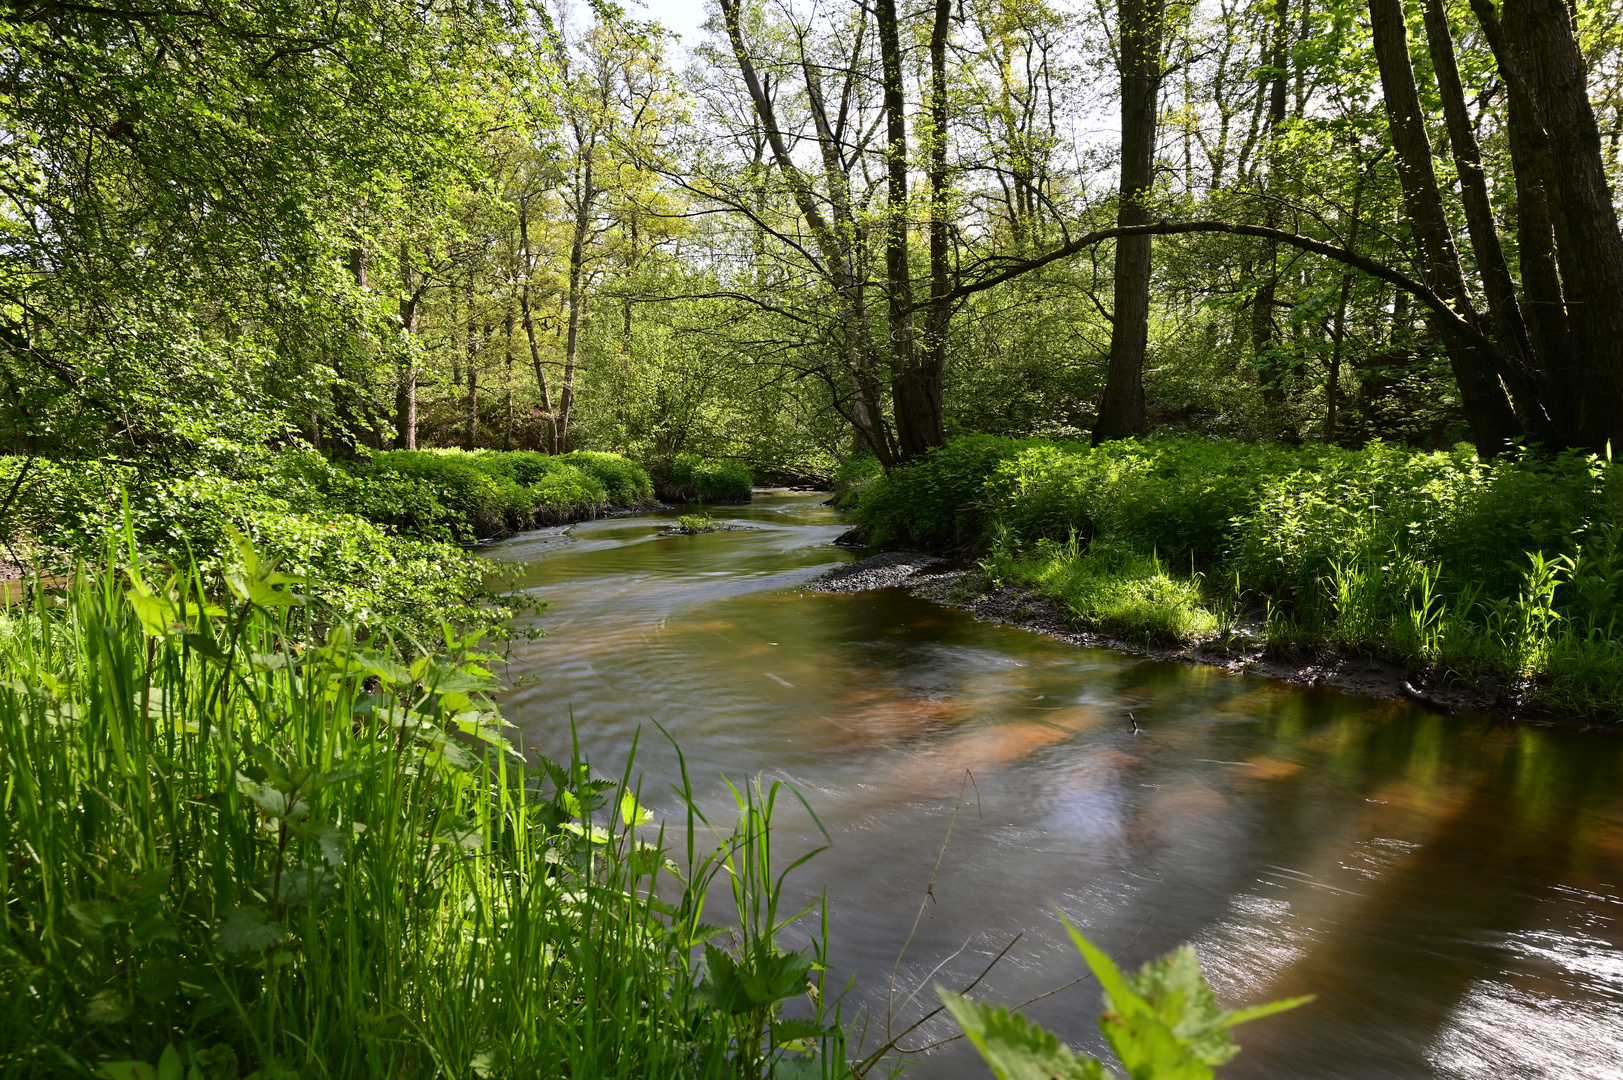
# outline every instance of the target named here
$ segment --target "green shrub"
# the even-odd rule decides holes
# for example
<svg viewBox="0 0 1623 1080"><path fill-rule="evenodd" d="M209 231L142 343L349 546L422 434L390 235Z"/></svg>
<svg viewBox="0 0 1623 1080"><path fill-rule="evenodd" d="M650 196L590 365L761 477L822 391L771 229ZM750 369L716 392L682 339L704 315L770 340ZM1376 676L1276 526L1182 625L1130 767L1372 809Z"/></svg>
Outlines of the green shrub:
<svg viewBox="0 0 1623 1080"><path fill-rule="evenodd" d="M99 558L109 531L120 528L127 510L137 546L173 566L195 560L207 578L218 581L232 554L231 532L246 534L267 554L315 581L313 596L331 617L371 627L387 622L432 637L443 619L467 626L501 618L505 608L488 608L494 598L484 583L489 567L455 545L419 536L450 538L450 530L429 525L414 535L370 517L419 519L449 516L429 487L412 478L388 473L383 481L347 474L310 451L243 452L192 462L190 468L145 478L133 467L116 462L34 462L19 489L12 520L26 538L30 558L44 571L65 573L79 561ZM0 484L18 464L15 459L0 459Z"/></svg>
<svg viewBox="0 0 1623 1080"><path fill-rule="evenodd" d="M907 542L940 549L985 541L989 506L985 483L1000 463L1016 455L1023 444L1015 439L983 435L973 435L956 439L931 452L918 462L894 470L861 493L856 514L858 524L869 531L869 542L877 546Z"/></svg>
<svg viewBox="0 0 1623 1080"><path fill-rule="evenodd" d="M641 466L618 454L590 451L573 451L556 459L595 478L606 490L609 504L617 508L632 508L652 503L654 496L653 484L648 474Z"/></svg>
<svg viewBox="0 0 1623 1080"><path fill-rule="evenodd" d="M724 502L746 502L752 497L753 476L747 467L737 461L701 458L695 455L681 454L660 469L661 479L659 486L661 497L673 501Z"/></svg>

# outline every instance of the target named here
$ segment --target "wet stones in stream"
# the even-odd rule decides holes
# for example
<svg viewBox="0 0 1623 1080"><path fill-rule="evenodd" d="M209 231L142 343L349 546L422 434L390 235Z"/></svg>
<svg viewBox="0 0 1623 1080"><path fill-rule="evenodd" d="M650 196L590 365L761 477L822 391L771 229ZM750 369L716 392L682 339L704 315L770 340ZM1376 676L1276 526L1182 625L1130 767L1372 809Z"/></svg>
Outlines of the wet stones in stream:
<svg viewBox="0 0 1623 1080"><path fill-rule="evenodd" d="M946 560L926 553L907 551L888 552L842 566L810 579L802 587L814 592L841 593L852 593L907 584L922 571L945 564Z"/></svg>

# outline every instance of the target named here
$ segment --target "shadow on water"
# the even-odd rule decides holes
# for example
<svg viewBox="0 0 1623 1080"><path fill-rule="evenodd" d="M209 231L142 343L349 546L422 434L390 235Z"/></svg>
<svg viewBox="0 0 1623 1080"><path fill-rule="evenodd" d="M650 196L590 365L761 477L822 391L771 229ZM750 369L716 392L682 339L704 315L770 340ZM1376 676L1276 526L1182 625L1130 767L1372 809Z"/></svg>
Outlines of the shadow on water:
<svg viewBox="0 0 1623 1080"><path fill-rule="evenodd" d="M571 711L593 760L618 765L638 727L656 719L680 741L694 776L721 795L720 778L762 773L797 784L836 840L802 874L801 887L830 896L838 976L853 979L876 1029L884 1027L887 980L917 912L960 794L967 789L946 858L896 982L904 997L920 984L962 985L1018 932L1025 936L976 991L997 1002L1021 1002L1082 974L1054 913L1058 909L1133 964L1181 942L1194 941L1228 1004L1311 991L1317 1003L1248 1027L1227 1077L1623 1077L1623 739L1510 725L1479 716L1438 717L1409 706L1088 650L936 607L897 590L853 595L802 594L793 585L853 556L829 544L846 523L811 497L793 496L710 511L749 530L676 537L659 536L667 517L603 521L518 538L492 549L549 608L538 620L550 637L513 643L509 710L531 747L566 756ZM1036 1003L1027 1013L1076 1044L1094 1046L1098 990L1086 983ZM960 1040L915 1061L912 1077L986 1077L985 1069ZM675 755L659 739L643 738L638 761L653 805L675 777ZM938 1018L905 1041L918 1047L955 1032ZM782 844L811 844L810 821L787 819ZM898 1016L909 1021L935 996L929 986Z"/></svg>

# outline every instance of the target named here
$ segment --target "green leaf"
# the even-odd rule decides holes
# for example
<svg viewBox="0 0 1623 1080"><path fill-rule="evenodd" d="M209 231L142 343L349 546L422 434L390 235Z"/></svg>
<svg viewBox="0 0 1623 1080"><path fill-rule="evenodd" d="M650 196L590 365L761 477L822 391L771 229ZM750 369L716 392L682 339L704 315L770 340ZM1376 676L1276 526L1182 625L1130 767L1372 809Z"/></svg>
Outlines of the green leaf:
<svg viewBox="0 0 1623 1080"><path fill-rule="evenodd" d="M1101 1080L1108 1075L1099 1061L1086 1056L1078 1057L1052 1033L1005 1009L976 1002L939 987L938 994L972 1043L987 1062L997 1080Z"/></svg>
<svg viewBox="0 0 1623 1080"><path fill-rule="evenodd" d="M157 1067L135 1060L104 1062L97 1067L96 1075L107 1080L158 1080L159 1074Z"/></svg>
<svg viewBox="0 0 1623 1080"><path fill-rule="evenodd" d="M269 921L267 913L259 908L238 907L226 915L217 928L216 939L221 949L227 952L249 952L262 951L277 944L286 938L287 932L281 924Z"/></svg>
<svg viewBox="0 0 1623 1080"><path fill-rule="evenodd" d="M128 1018L131 1012L130 1003L116 991L105 990L93 996L86 1005L85 1018L89 1024L111 1024L120 1022Z"/></svg>
<svg viewBox="0 0 1623 1080"><path fill-rule="evenodd" d="M184 1067L180 1053L172 1042L167 1044L159 1059L157 1070L157 1080L184 1080Z"/></svg>
<svg viewBox="0 0 1623 1080"><path fill-rule="evenodd" d="M826 1027L810 1020L802 1019L782 1019L773 1021L770 1026L771 1041L773 1046L781 1046L798 1040L822 1038L837 1034L837 1029Z"/></svg>
<svg viewBox="0 0 1623 1080"><path fill-rule="evenodd" d="M625 825L629 828L647 824L654 820L653 813L640 805L634 794L628 791L622 795L620 802L620 813Z"/></svg>

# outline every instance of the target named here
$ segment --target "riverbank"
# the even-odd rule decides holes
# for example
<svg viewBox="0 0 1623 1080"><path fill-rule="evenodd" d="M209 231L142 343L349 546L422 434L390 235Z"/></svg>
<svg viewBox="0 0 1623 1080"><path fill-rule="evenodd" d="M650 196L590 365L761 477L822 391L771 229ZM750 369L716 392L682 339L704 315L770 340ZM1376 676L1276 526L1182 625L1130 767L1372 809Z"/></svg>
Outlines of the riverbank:
<svg viewBox="0 0 1623 1080"><path fill-rule="evenodd" d="M1008 589L1043 598L1063 615L1066 627L1168 654L1255 637L1265 652L1253 665L1283 657L1315 657L1306 667L1346 668L1321 657L1371 657L1429 681L1439 695L1462 686L1498 702L1497 711L1612 721L1623 713L1623 475L1608 460L1577 454L1508 456L1485 464L1467 450L1420 452L1377 444L1355 451L1320 445L1296 448L1177 438L1088 445L970 435L864 484L857 499L856 524L872 546L915 548L972 559L992 591Z"/></svg>
<svg viewBox="0 0 1623 1080"><path fill-rule="evenodd" d="M1403 664L1323 643L1313 647L1269 647L1260 624L1221 640L1213 639L1161 646L1135 638L1079 628L1060 606L1031 588L990 583L982 572L930 553L892 550L850 563L812 578L801 587L814 592L851 593L898 587L917 597L974 614L977 618L1038 633L1084 648L1099 648L1159 661L1216 667L1231 674L1252 674L1299 686L1328 687L1364 697L1406 701L1423 710L1444 713L1470 711L1522 722L1588 728L1597 726L1593 719L1545 709L1510 691L1496 676L1486 675L1474 682L1439 677L1435 672L1412 672Z"/></svg>

